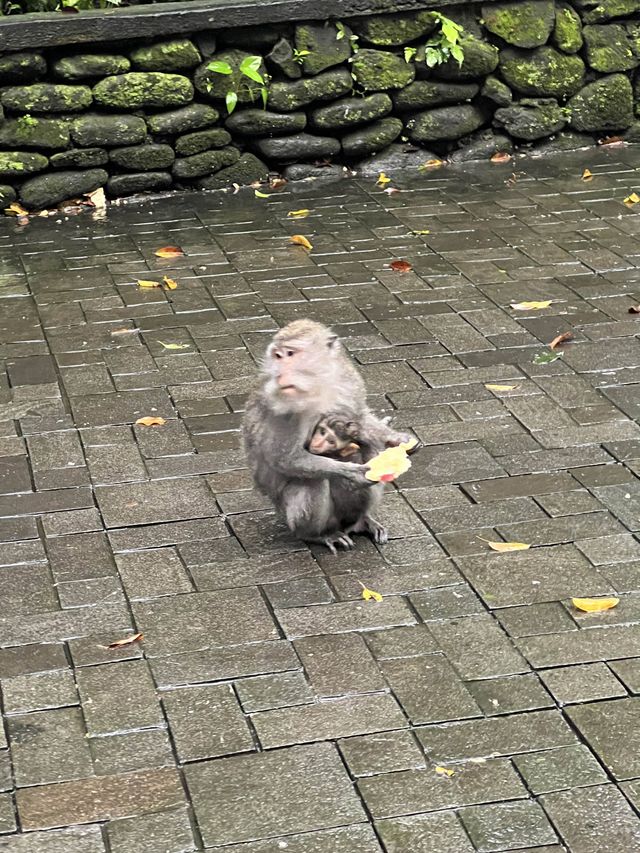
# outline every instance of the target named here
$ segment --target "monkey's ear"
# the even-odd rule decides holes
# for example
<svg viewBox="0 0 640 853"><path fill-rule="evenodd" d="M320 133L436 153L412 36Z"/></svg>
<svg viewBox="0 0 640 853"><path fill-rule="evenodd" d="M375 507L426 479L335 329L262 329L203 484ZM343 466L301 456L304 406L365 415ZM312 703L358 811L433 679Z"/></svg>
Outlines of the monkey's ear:
<svg viewBox="0 0 640 853"><path fill-rule="evenodd" d="M327 340L327 345L329 349L335 349L337 345L338 339L337 334L329 333Z"/></svg>

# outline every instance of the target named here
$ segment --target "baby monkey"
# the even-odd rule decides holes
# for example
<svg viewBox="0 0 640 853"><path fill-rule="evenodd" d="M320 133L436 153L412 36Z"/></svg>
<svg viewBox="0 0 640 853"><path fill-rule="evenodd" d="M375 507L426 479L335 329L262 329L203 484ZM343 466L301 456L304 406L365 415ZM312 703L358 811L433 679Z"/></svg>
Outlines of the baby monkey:
<svg viewBox="0 0 640 853"><path fill-rule="evenodd" d="M347 460L354 463L361 464L365 463L377 453L363 438L360 425L355 418L354 414L345 410L341 412L329 413L323 416L316 426L309 442L308 449L310 453L341 461Z"/></svg>

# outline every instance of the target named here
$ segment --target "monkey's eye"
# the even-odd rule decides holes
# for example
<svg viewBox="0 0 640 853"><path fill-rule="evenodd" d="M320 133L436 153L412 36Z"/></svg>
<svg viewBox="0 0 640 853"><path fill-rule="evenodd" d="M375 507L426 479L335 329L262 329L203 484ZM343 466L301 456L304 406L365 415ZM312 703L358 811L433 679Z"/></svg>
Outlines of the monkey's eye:
<svg viewBox="0 0 640 853"><path fill-rule="evenodd" d="M274 353L274 357L278 360L282 358L282 354L280 352L276 351Z"/></svg>
<svg viewBox="0 0 640 853"><path fill-rule="evenodd" d="M287 350L286 353L287 357L292 357L294 354L295 356L295 351L291 350Z"/></svg>
<svg viewBox="0 0 640 853"><path fill-rule="evenodd" d="M325 436L326 432L325 428L324 427L320 427L318 430L318 431L321 436Z"/></svg>
<svg viewBox="0 0 640 853"><path fill-rule="evenodd" d="M335 440L331 439L329 439L328 438L327 443L330 447L335 447L336 445L336 444Z"/></svg>

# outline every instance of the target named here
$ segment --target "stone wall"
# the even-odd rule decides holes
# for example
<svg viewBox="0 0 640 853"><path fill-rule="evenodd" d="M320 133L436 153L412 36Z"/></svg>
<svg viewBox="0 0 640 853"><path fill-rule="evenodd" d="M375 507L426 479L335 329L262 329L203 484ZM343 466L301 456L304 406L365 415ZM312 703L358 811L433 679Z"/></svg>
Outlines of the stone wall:
<svg viewBox="0 0 640 853"><path fill-rule="evenodd" d="M451 59L430 69L424 61L424 45L439 29L433 14L426 10L321 21L206 30L172 37L0 52L0 203L3 207L17 198L29 209L47 207L103 186L110 197L186 186L211 189L252 182L274 170L294 179L348 166L365 175L402 167L417 168L433 156L476 160L520 146L547 145L553 136L557 146L577 147L605 135L620 134L630 141L640 140L640 10L639 0L519 0L442 6L443 13L463 26L463 65ZM265 110L259 85L237 70L245 56L261 56L258 72L267 82L268 98ZM225 95L233 89L239 100L231 116L226 112ZM226 75L209 69L211 61L226 62L234 71Z"/></svg>

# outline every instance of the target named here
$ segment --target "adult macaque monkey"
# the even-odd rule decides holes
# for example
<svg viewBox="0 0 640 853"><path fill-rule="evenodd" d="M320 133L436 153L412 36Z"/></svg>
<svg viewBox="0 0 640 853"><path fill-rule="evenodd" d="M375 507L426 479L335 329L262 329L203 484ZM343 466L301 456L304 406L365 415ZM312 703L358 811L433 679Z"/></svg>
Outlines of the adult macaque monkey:
<svg viewBox="0 0 640 853"><path fill-rule="evenodd" d="M394 446L407 440L407 436L396 432L372 414L367 405L364 383L344 352L335 334L325 326L309 320L297 320L277 332L268 348L263 365L263 380L260 388L252 394L248 402L243 427L247 457L257 488L271 499L293 533L303 540L325 544L334 554L337 546L354 547L348 532L368 532L377 541L386 541L386 531L371 515L371 509L380 499L383 487L366 479L367 464L341 461L310 453L306 448L315 427L325 413L352 410L366 441L374 446Z"/></svg>

